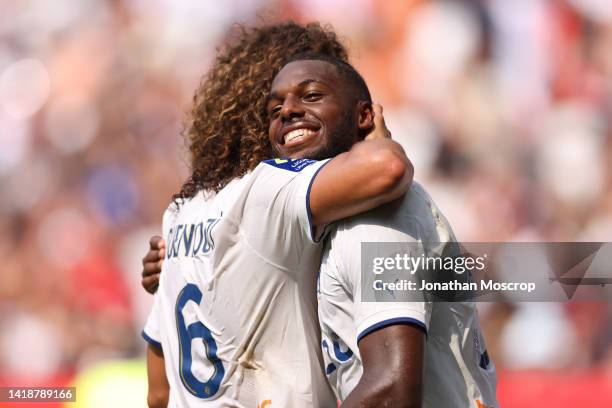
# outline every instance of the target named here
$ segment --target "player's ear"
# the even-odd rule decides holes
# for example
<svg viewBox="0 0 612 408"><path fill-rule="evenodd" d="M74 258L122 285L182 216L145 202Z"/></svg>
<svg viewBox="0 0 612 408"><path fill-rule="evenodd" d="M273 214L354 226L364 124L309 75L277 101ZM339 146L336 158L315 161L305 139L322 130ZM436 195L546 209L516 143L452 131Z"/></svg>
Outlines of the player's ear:
<svg viewBox="0 0 612 408"><path fill-rule="evenodd" d="M366 101L358 101L357 107L358 117L358 123L359 135L361 140L365 138L367 134L371 132L374 127L374 113L373 108L371 103Z"/></svg>

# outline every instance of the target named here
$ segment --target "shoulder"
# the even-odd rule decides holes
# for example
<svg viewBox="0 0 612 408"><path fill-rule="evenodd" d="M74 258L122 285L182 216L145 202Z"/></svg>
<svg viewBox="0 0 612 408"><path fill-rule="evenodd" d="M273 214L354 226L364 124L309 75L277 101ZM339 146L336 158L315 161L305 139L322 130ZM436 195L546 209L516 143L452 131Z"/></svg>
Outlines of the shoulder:
<svg viewBox="0 0 612 408"><path fill-rule="evenodd" d="M261 182L263 180L266 182L279 183L288 182L294 179L310 180L316 173L328 160L321 161L306 159L283 159L277 158L275 159L265 160L258 165L253 172L253 183Z"/></svg>
<svg viewBox="0 0 612 408"><path fill-rule="evenodd" d="M164 225L173 221L179 214L182 208L189 200L187 199L182 199L179 201L174 201L170 202L163 214L162 219Z"/></svg>
<svg viewBox="0 0 612 408"><path fill-rule="evenodd" d="M420 221L427 234L430 241L444 242L451 241L456 241L456 238L449 222L432 198L422 186L415 182L410 191L412 194L406 211L416 216Z"/></svg>
<svg viewBox="0 0 612 408"><path fill-rule="evenodd" d="M280 169L290 172L298 173L310 166L319 162L317 160L305 159L274 158L276 159L265 160L257 167L262 166L264 169L269 170L273 168Z"/></svg>
<svg viewBox="0 0 612 408"><path fill-rule="evenodd" d="M451 231L450 226L430 196L420 184L414 182L406 194L398 199L369 211L343 220L336 224L336 230L333 236L334 242L342 242L401 241L415 239L423 239L427 237L431 239L439 234L440 229Z"/></svg>

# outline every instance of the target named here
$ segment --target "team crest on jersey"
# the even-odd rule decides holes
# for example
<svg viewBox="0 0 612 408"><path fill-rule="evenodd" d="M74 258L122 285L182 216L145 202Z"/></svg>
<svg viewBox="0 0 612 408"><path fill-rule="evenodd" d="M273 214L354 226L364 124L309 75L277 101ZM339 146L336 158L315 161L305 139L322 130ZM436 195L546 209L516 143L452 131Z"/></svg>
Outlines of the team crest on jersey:
<svg viewBox="0 0 612 408"><path fill-rule="evenodd" d="M264 163L271 165L278 168L284 169L289 171L298 172L302 171L303 169L316 162L316 160L306 159L294 159L274 158L276 159L265 160Z"/></svg>

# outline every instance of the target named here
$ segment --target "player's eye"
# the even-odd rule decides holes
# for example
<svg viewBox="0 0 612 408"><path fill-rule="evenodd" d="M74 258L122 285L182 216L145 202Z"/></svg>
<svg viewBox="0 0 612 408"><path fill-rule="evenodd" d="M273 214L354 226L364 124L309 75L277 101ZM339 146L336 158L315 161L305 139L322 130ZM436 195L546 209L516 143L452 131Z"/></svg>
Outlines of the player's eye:
<svg viewBox="0 0 612 408"><path fill-rule="evenodd" d="M323 96L323 94L319 92L313 91L309 91L311 92L307 92L303 97L303 99L307 102L314 102L320 100Z"/></svg>
<svg viewBox="0 0 612 408"><path fill-rule="evenodd" d="M281 106L279 105L278 105L269 110L270 119L271 118L277 118L279 115L281 110Z"/></svg>

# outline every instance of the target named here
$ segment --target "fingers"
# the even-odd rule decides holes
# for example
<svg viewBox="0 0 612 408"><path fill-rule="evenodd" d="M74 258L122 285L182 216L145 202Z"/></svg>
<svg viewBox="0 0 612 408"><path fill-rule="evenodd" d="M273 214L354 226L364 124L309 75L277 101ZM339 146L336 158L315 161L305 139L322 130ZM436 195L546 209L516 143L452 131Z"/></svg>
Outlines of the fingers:
<svg viewBox="0 0 612 408"><path fill-rule="evenodd" d="M165 241L161 237L157 236L153 236L150 241L150 249L142 260L143 267L146 263L157 262L161 260L165 257L166 252L165 245Z"/></svg>
<svg viewBox="0 0 612 408"><path fill-rule="evenodd" d="M149 250L145 256L142 260L143 267L144 267L148 264L154 263L158 263L159 262L161 266L161 261L164 259L166 250L165 249L161 249L159 250Z"/></svg>
<svg viewBox="0 0 612 408"><path fill-rule="evenodd" d="M150 245L150 250L166 248L165 247L165 242L161 236L155 235L153 236L152 236L149 243Z"/></svg>
<svg viewBox="0 0 612 408"><path fill-rule="evenodd" d="M158 260L160 261L154 261L148 262L143 264L143 267L142 276L145 277L161 273L162 265L163 260Z"/></svg>
<svg viewBox="0 0 612 408"><path fill-rule="evenodd" d="M157 289L163 261L166 251L165 242L161 236L152 236L149 242L150 249L142 260L143 267L141 284L146 291L153 294Z"/></svg>
<svg viewBox="0 0 612 408"><path fill-rule="evenodd" d="M391 134L386 125L384 118L382 105L378 103L373 103L374 119L374 128L372 132L366 137L366 140L381 138L391 138Z"/></svg>
<svg viewBox="0 0 612 408"><path fill-rule="evenodd" d="M383 113L383 108L381 104L377 103L376 103L378 111L374 111L378 113L375 116L375 120L377 116L378 118L378 122L375 122L377 126L379 126L380 130L384 135L384 137L389 138L391 138L391 133L387 127L386 124Z"/></svg>
<svg viewBox="0 0 612 408"><path fill-rule="evenodd" d="M157 289L159 285L159 281L160 275L159 273L157 274L145 277L144 276L141 282L141 283L144 289L149 293L154 294Z"/></svg>
<svg viewBox="0 0 612 408"><path fill-rule="evenodd" d="M381 104L380 104L376 102L374 104L373 102L374 118L374 122L375 126L384 126L383 108Z"/></svg>

